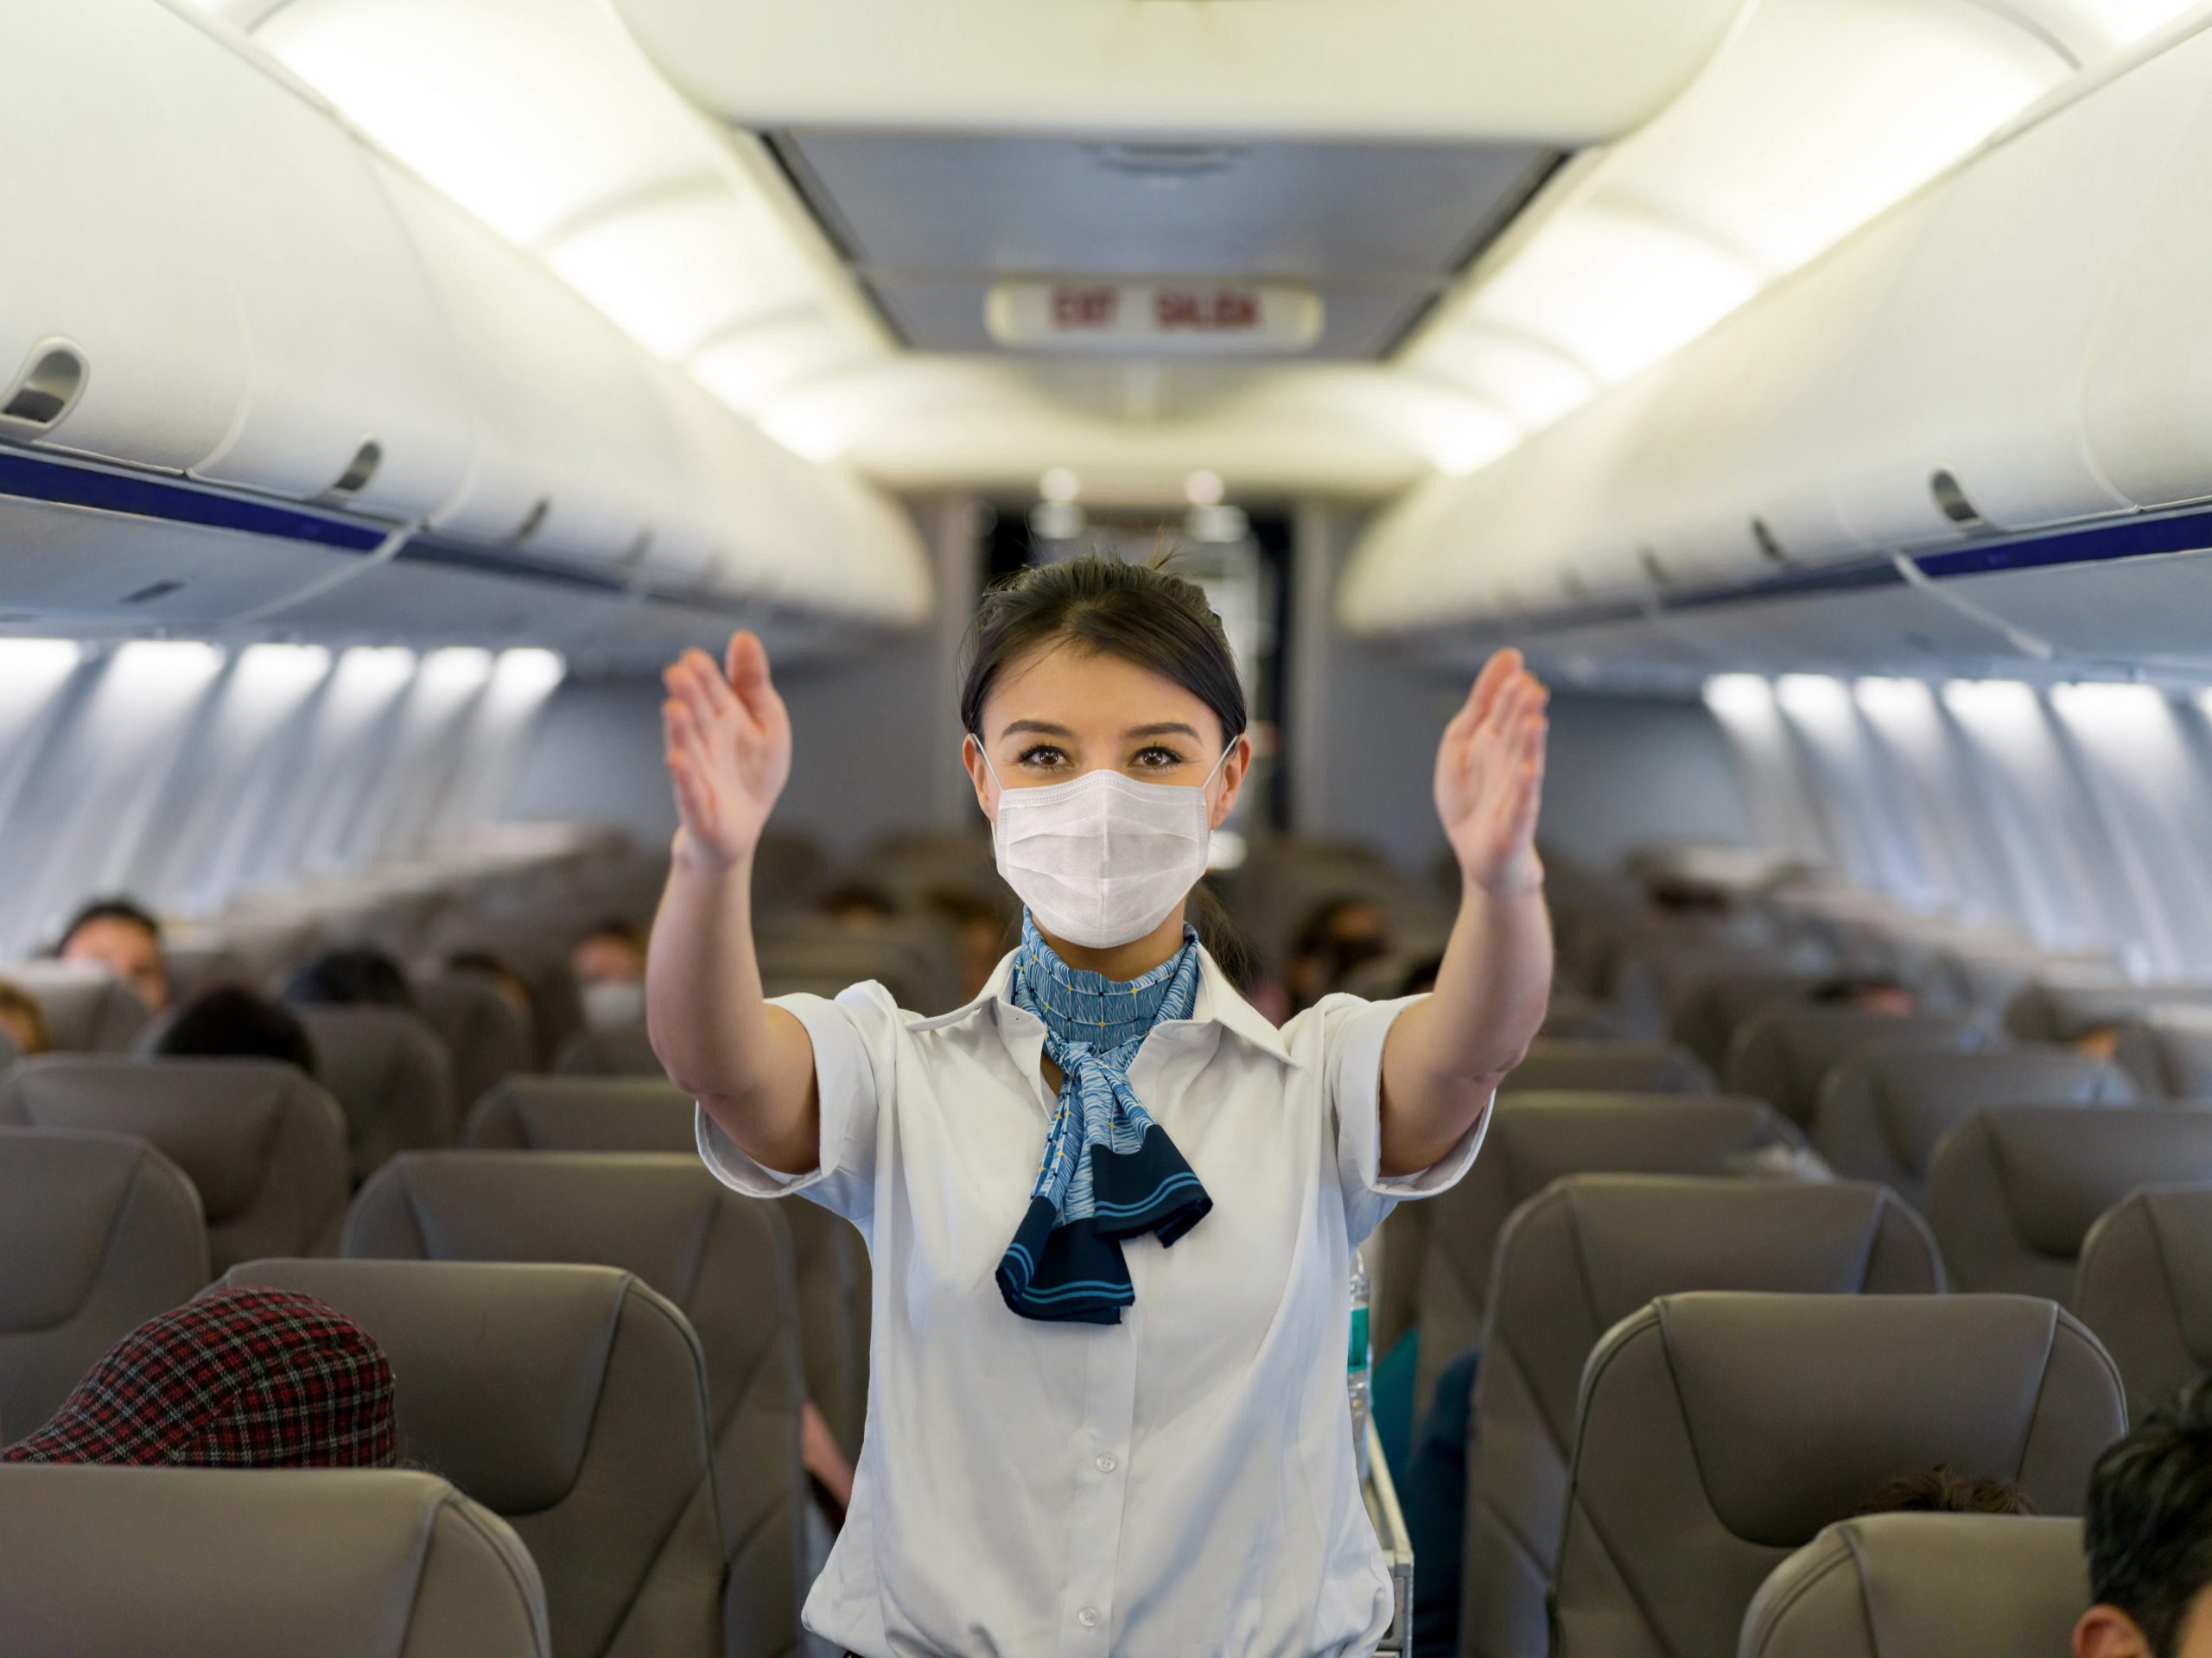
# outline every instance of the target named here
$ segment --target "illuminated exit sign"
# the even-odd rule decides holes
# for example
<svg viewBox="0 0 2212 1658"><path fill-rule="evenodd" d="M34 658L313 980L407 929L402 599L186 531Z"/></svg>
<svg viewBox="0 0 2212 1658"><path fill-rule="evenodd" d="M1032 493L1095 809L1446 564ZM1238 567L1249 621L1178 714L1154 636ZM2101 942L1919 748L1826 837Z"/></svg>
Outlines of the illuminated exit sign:
<svg viewBox="0 0 2212 1658"><path fill-rule="evenodd" d="M1000 283L991 290L986 306L986 327L995 343L1017 349L1132 354L1191 355L1299 353L1312 347L1322 333L1323 302L1311 289L1294 283L1167 280L1025 279Z"/></svg>

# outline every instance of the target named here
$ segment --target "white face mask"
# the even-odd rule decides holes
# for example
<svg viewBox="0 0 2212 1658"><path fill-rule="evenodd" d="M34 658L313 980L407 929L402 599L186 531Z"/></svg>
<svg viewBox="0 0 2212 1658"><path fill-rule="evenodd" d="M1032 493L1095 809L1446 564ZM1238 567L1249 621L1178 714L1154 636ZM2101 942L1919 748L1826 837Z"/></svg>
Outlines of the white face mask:
<svg viewBox="0 0 2212 1658"><path fill-rule="evenodd" d="M1142 937L1166 921L1206 870L1211 829L1207 790L1236 746L1232 743L1201 785L1151 784L1109 770L1095 770L1066 783L1009 791L1001 782L992 834L998 869L1045 933L1087 948L1110 948ZM995 783L999 782L986 750L982 755Z"/></svg>
<svg viewBox="0 0 2212 1658"><path fill-rule="evenodd" d="M588 983L580 987L586 1025L593 1030L619 1029L644 1024L645 1014L645 988L643 981L619 980Z"/></svg>

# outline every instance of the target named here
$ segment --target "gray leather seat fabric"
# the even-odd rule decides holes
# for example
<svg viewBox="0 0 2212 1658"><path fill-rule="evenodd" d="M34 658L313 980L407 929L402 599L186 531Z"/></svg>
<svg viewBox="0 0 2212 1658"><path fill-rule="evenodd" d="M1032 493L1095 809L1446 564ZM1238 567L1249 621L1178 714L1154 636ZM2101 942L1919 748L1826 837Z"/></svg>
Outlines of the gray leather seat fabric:
<svg viewBox="0 0 2212 1658"><path fill-rule="evenodd" d="M2212 1009L2170 1007L2158 1009L2122 1026L2114 1040L2113 1059L2128 1072L2145 1096L2180 1099L2212 1099Z"/></svg>
<svg viewBox="0 0 2212 1658"><path fill-rule="evenodd" d="M2212 1368L2212 1187L2148 1186L2136 1191L2096 1221L2082 1246L2075 1293L2075 1311L2111 1351L2126 1382L2132 1420L2138 1420Z"/></svg>
<svg viewBox="0 0 2212 1658"><path fill-rule="evenodd" d="M2070 1042L2089 1031L2120 1024L2166 1007L2212 1005L2212 986L2185 984L2142 985L2098 977L2084 980L2042 980L2024 987L2006 1007L2003 1020L2007 1032L2021 1039Z"/></svg>
<svg viewBox="0 0 2212 1658"><path fill-rule="evenodd" d="M245 956L225 943L180 943L165 942L162 954L169 984L173 1006L217 985L251 983L257 976Z"/></svg>
<svg viewBox="0 0 2212 1658"><path fill-rule="evenodd" d="M205 1214L212 1269L219 1273L238 1261L271 1255L335 1255L350 1191L345 1118L336 1103L302 1071L274 1061L47 1055L25 1062L0 1078L0 1123L26 1128L89 1129L137 1136L177 1165L197 1188Z"/></svg>
<svg viewBox="0 0 2212 1658"><path fill-rule="evenodd" d="M592 1152L653 1152L696 1155L696 1109L693 1097L661 1078L556 1075L514 1075L506 1077L478 1101L468 1114L461 1135L461 1146L470 1149Z"/></svg>
<svg viewBox="0 0 2212 1658"><path fill-rule="evenodd" d="M553 1060L552 1069L556 1074L606 1077L627 1077L665 1079L665 1072L652 1046L645 1027L640 1026L578 1031L563 1045Z"/></svg>
<svg viewBox="0 0 2212 1658"><path fill-rule="evenodd" d="M222 1286L266 1286L316 1296L366 1329L385 1350L395 1375L403 1458L435 1471L513 1527L543 1574L553 1658L704 1658L720 1653L723 1542L710 1490L706 1379L698 1341L678 1309L626 1273L596 1267L343 1260L257 1261L232 1269Z"/></svg>
<svg viewBox="0 0 2212 1658"><path fill-rule="evenodd" d="M2212 1183L2212 1110L2150 1108L2098 1109L2018 1107L1977 1113L1939 1147L1929 1181L1928 1214L1955 1287L1964 1290L2043 1295L2063 1304L2070 1303L2082 1243L2096 1219L2138 1187L2155 1183Z"/></svg>
<svg viewBox="0 0 2212 1658"><path fill-rule="evenodd" d="M2003 1296L1817 1296L1704 1293L1663 1298L1612 1329L1591 1357L1583 1381L1566 1520L1554 1584L1554 1658L1701 1658L1734 1649L1750 1602L1770 1572L1894 1476L1937 1466L2017 1483L2044 1514L2079 1513L2096 1455L2126 1430L2125 1402L2113 1362L2082 1324L2050 1301Z"/></svg>
<svg viewBox="0 0 2212 1658"><path fill-rule="evenodd" d="M1495 1106L1481 1154L1457 1185L1421 1204L1429 1211L1427 1248L1421 1253L1414 1318L1421 1332L1415 1385L1415 1421L1425 1413L1438 1375L1447 1363L1483 1340L1496 1242L1512 1210L1557 1179L1573 1173L1609 1172L1714 1175L1726 1172L1730 1159L1769 1147L1797 1143L1796 1131L1764 1102L1719 1096L1529 1093L1501 1096Z"/></svg>
<svg viewBox="0 0 2212 1658"><path fill-rule="evenodd" d="M1768 1008L1739 1027L1731 1045L1724 1073L1727 1091L1768 1101L1800 1126L1812 1127L1821 1089L1828 1076L1855 1053L1862 1051L1973 1051L1988 1045L1987 1032L1968 1021L1941 1015L1900 1016L1851 1007L1789 1007Z"/></svg>
<svg viewBox="0 0 2212 1658"><path fill-rule="evenodd" d="M688 1318L705 1356L717 1498L730 1554L731 1658L760 1658L797 1650L802 1568L800 1526L807 1490L798 1457L798 1414L803 1392L795 1269L782 1206L745 1198L716 1181L696 1155L457 1152L404 1155L388 1166L359 1195L346 1231L348 1257L453 1261L569 1262L620 1268L665 1296Z"/></svg>
<svg viewBox="0 0 2212 1658"><path fill-rule="evenodd" d="M1521 1064L1505 1076L1500 1091L1600 1092L1681 1094L1709 1094L1714 1091L1712 1072L1685 1049L1668 1044L1538 1040Z"/></svg>
<svg viewBox="0 0 2212 1658"><path fill-rule="evenodd" d="M1477 1385L1469 1471L1460 1651L1475 1658L1542 1658L1548 1636L1544 1597L1562 1526L1578 1392L1586 1361L1606 1331L1657 1297L1695 1290L1933 1294L1943 1287L1935 1245L1923 1223L1884 1188L1842 1182L1808 1185L1694 1177L1581 1175L1561 1180L1515 1211L1498 1242L1491 1322Z"/></svg>
<svg viewBox="0 0 2212 1658"><path fill-rule="evenodd" d="M174 1469L20 1464L0 1466L0 1623L9 1658L78 1658L92 1653L188 1658L550 1658L543 1595L537 1570L512 1528L435 1477L415 1471Z"/></svg>
<svg viewBox="0 0 2212 1658"><path fill-rule="evenodd" d="M451 1146L457 1128L450 1063L435 1032L422 1017L394 1007L300 1007L292 1009L308 1030L315 1053L319 1080L344 1111L348 1123L349 1159L353 1179L363 1180L399 1151Z"/></svg>
<svg viewBox="0 0 2212 1658"><path fill-rule="evenodd" d="M528 1013L509 1001L485 975L464 972L427 976L416 983L416 996L423 1014L445 1047L451 1068L453 1100L460 1109L467 1109L506 1077L536 1069L535 1037Z"/></svg>
<svg viewBox="0 0 2212 1658"><path fill-rule="evenodd" d="M1813 1127L1814 1147L1840 1176L1888 1184L1915 1207L1925 1208L1929 1168L1942 1138L1978 1109L2024 1103L2111 1104L2133 1102L2137 1092L2126 1074L2113 1064L2060 1047L2043 1045L1960 1054L1885 1048L1857 1054L1835 1069L1821 1090Z"/></svg>
<svg viewBox="0 0 2212 1658"><path fill-rule="evenodd" d="M2058 1657L2069 1651L2072 1628L2091 1600L2079 1521L2060 1518L1902 1513L1870 1516L1830 1526L1776 1570L1752 1600L1737 1650L1739 1658L1948 1658L1963 1652Z"/></svg>
<svg viewBox="0 0 2212 1658"><path fill-rule="evenodd" d="M112 1345L148 1318L193 1299L211 1276L200 1199L185 1173L141 1140L105 1134L0 1127L0 1420L10 1439L21 1439L45 1424L94 1364Z"/></svg>
<svg viewBox="0 0 2212 1658"><path fill-rule="evenodd" d="M1681 980L1668 999L1668 1034L1717 1073L1724 1067L1736 1031L1752 1018L1777 1004L1800 1004L1826 975L1820 969L1776 968L1764 963L1700 973Z"/></svg>
<svg viewBox="0 0 2212 1658"><path fill-rule="evenodd" d="M150 1012L126 984L99 969L74 962L41 961L9 966L3 975L29 994L39 1005L47 1024L50 1049L58 1051L121 1053L129 1051L151 1020Z"/></svg>

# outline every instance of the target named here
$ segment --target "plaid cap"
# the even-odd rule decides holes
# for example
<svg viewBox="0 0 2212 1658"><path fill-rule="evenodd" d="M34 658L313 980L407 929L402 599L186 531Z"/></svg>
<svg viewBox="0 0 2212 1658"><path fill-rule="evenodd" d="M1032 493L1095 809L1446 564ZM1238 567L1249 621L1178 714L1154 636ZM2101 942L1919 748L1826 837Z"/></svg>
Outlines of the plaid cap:
<svg viewBox="0 0 2212 1658"><path fill-rule="evenodd" d="M4 1462L303 1467L392 1466L398 1461L393 1376L385 1353L368 1333L319 1299L289 1292L251 1288L218 1292L149 1320L105 1354L45 1428L0 1452Z"/></svg>

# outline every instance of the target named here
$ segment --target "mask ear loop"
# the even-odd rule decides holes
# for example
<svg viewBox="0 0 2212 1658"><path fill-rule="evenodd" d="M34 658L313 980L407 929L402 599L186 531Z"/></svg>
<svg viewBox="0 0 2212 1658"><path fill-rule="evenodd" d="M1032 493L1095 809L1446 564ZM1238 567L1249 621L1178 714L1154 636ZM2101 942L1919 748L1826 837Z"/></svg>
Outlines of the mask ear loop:
<svg viewBox="0 0 2212 1658"><path fill-rule="evenodd" d="M1236 751L1239 743L1244 740L1246 734L1241 731L1233 736L1205 779L1198 787L1203 798L1223 769L1229 757ZM1209 821L1208 835L1214 832L1211 821L1211 805L1210 800L1207 804Z"/></svg>

